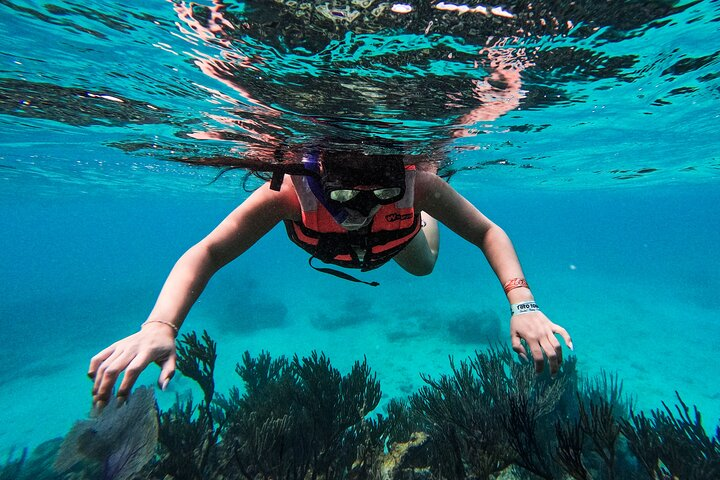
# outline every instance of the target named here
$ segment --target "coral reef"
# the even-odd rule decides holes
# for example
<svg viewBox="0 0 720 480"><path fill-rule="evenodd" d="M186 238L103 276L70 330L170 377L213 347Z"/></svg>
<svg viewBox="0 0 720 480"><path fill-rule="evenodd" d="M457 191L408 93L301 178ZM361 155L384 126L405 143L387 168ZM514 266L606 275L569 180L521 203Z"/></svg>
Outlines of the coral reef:
<svg viewBox="0 0 720 480"><path fill-rule="evenodd" d="M273 358L264 351L254 358L246 351L236 369L241 384L224 395L215 393L214 372L217 352L215 343L205 331L200 338L193 332L178 339L178 367L184 375L195 380L203 391L203 401L180 400L160 414L156 448L151 440L153 427L147 427L148 412L156 412L151 390L140 388L125 407L107 406L141 421L98 419L78 423L59 446L59 441L48 442L32 453L11 454L0 470L0 479L81 480L95 478L169 480L361 480L550 479L605 480L720 479L720 425L711 437L703 428L699 411L689 408L678 395L679 404L645 413L636 411L617 377L606 373L594 378L579 378L574 357L566 358L559 375L535 374L532 362L518 363L510 348L495 346L457 363L450 357L450 372L437 378L423 377L425 385L408 398L390 399L383 414L375 413L381 397L380 385L365 361L355 363L347 374L341 374L324 354L313 352L309 357ZM126 425L115 432L118 442L108 442L109 425ZM107 468L122 456L125 469ZM66 470L62 474L48 468L57 455L56 465Z"/></svg>
<svg viewBox="0 0 720 480"><path fill-rule="evenodd" d="M261 479L347 478L352 475L356 478L368 478L369 472L374 466L372 462L383 449L381 421L365 417L376 408L380 398L380 386L365 362L356 362L348 375L341 375L324 355L315 353L306 358L272 358L264 352L254 359L247 351L235 369L245 388L233 388L227 396L215 395L211 378L215 359L215 345L206 332L200 341L193 333L180 340L178 369L202 385L205 396L203 402L196 408L189 402L178 404L161 416L161 459L148 473L148 478L178 478L195 479L218 478Z"/></svg>
<svg viewBox="0 0 720 480"><path fill-rule="evenodd" d="M383 456L380 469L380 480L390 480L404 478L412 478L416 479L425 478L433 478L430 470L426 465L426 460L429 452L427 448L429 436L423 432L413 432L407 442L397 443L393 444L388 453Z"/></svg>
<svg viewBox="0 0 720 480"><path fill-rule="evenodd" d="M63 438L57 438L41 443L29 456L26 448L18 458L14 459L11 451L4 468L0 467L0 480L58 480L72 477L76 480L98 478L100 474L99 469L96 465L87 465L73 469L73 474L57 473L53 466L60 447L63 442Z"/></svg>
<svg viewBox="0 0 720 480"><path fill-rule="evenodd" d="M554 410L568 388L573 388L576 377L574 360L568 361L558 378L552 379L548 374L536 376L533 371L514 361L512 352L507 348L497 347L486 353L480 353L457 366L451 358L451 373L436 380L423 376L426 385L410 398L411 415L417 423L415 427L428 433L432 439L430 463L440 476L446 478L486 478L499 473L514 463L544 478L552 478L552 461L547 461L551 456L542 442L546 437L547 425L537 423Z"/></svg>
<svg viewBox="0 0 720 480"><path fill-rule="evenodd" d="M183 401L178 398L172 407L161 414L159 435L160 459L147 474L145 478L152 478L152 474L173 478L196 479L213 478L218 469L216 460L213 456L222 431L223 418L213 402L215 395L214 370L217 357L216 344L210 337L205 330L199 340L195 332L183 335L177 345L177 368L187 377L196 381L203 391L203 401L197 406L193 405L192 398Z"/></svg>
<svg viewBox="0 0 720 480"><path fill-rule="evenodd" d="M651 478L677 478L685 480L715 479L720 478L720 424L716 429L714 437L709 437L702 425L700 412L694 407L692 417L689 408L676 392L678 403L674 409L677 414L667 404L663 403L664 410L652 410L649 418L643 413L631 413L631 419L622 422L621 429L628 441L630 450L636 455L644 469Z"/></svg>
<svg viewBox="0 0 720 480"><path fill-rule="evenodd" d="M132 479L154 455L158 436L158 424L156 403L153 390L140 386L121 406L116 398L112 398L108 405L91 419L77 422L65 438L56 457L54 468L60 472L70 471L78 464L89 461L99 463L103 479L122 480Z"/></svg>

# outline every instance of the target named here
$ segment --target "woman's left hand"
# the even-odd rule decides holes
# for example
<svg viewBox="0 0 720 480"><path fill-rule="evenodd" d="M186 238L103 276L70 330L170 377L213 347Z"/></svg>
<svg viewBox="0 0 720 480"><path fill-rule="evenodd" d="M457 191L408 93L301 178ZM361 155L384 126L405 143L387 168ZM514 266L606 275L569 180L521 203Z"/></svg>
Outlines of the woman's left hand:
<svg viewBox="0 0 720 480"><path fill-rule="evenodd" d="M572 350L573 346L571 338L567 331L562 326L552 323L541 311L526 313L512 315L510 326L512 345L513 350L523 359L527 361L526 350L521 342L521 338L525 340L531 352L537 373L543 372L545 355L547 357L551 374L556 374L562 361L562 348L555 334L560 334L568 347Z"/></svg>

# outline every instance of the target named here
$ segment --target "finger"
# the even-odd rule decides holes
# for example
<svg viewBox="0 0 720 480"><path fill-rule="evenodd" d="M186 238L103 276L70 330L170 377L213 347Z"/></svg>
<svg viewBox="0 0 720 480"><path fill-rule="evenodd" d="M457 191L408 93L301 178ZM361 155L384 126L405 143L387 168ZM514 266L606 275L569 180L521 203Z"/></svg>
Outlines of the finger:
<svg viewBox="0 0 720 480"><path fill-rule="evenodd" d="M107 404L107 402L100 400L98 400L93 402L93 411L92 416L97 416L104 409Z"/></svg>
<svg viewBox="0 0 720 480"><path fill-rule="evenodd" d="M540 344L536 343L530 345L530 349L532 354L536 372L541 373L544 367L544 358L542 349Z"/></svg>
<svg viewBox="0 0 720 480"><path fill-rule="evenodd" d="M115 345L111 345L113 346L108 347L97 354L91 359L88 371L88 375L91 379L95 378L97 371L101 364L113 353L115 349Z"/></svg>
<svg viewBox="0 0 720 480"><path fill-rule="evenodd" d="M109 366L113 364L115 360L123 354L123 350L119 349L115 349L101 364L97 369L95 375L93 388L92 393L94 395L96 394L103 380L105 372Z"/></svg>
<svg viewBox="0 0 720 480"><path fill-rule="evenodd" d="M566 344L570 349L570 350L574 350L573 344L570 336L566 329L558 325L554 324L553 323L552 329L554 333L560 334L563 338Z"/></svg>
<svg viewBox="0 0 720 480"><path fill-rule="evenodd" d="M121 372L128 366L132 359L131 354L125 354L116 358L108 367L104 369L100 385L95 393L95 398L107 402L112 394L112 390Z"/></svg>
<svg viewBox="0 0 720 480"><path fill-rule="evenodd" d="M554 350L557 357L558 365L561 365L563 360L562 347L560 343L553 333L548 336L548 341Z"/></svg>
<svg viewBox="0 0 720 480"><path fill-rule="evenodd" d="M552 345L547 338L540 341L540 345L546 356L548 360L549 369L551 374L553 375L557 373L559 368L559 363L557 354L555 350Z"/></svg>
<svg viewBox="0 0 720 480"><path fill-rule="evenodd" d="M176 366L176 355L174 351L164 360L161 366L161 372L158 381L158 385L160 386L161 390L165 391L169 382L175 374Z"/></svg>
<svg viewBox="0 0 720 480"><path fill-rule="evenodd" d="M129 395L138 377L151 361L147 356L136 356L128 365L126 369L121 383L117 391L117 397L124 398Z"/></svg>
<svg viewBox="0 0 720 480"><path fill-rule="evenodd" d="M517 353L519 357L525 361L528 361L525 348L522 344L519 335L512 335L511 337L512 349Z"/></svg>

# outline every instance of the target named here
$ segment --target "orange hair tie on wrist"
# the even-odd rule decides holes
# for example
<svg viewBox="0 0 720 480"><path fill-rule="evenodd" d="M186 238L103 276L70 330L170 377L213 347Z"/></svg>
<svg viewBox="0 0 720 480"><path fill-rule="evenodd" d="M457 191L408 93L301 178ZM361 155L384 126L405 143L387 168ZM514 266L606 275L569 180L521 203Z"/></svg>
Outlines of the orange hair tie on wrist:
<svg viewBox="0 0 720 480"><path fill-rule="evenodd" d="M523 287L529 289L529 286L527 282L524 278L512 278L506 282L503 286L504 291L506 294L515 288L519 288Z"/></svg>

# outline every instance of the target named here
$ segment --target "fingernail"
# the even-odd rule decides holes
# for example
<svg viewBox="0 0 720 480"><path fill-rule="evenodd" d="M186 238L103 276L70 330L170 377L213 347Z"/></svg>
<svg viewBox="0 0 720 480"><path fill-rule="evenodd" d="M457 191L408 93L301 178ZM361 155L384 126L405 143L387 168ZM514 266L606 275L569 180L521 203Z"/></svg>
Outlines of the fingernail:
<svg viewBox="0 0 720 480"><path fill-rule="evenodd" d="M169 379L166 379L163 383L161 389L162 391L166 391L167 387L169 383Z"/></svg>
<svg viewBox="0 0 720 480"><path fill-rule="evenodd" d="M568 346L572 352L573 350L574 352L574 347L572 343L568 344Z"/></svg>
<svg viewBox="0 0 720 480"><path fill-rule="evenodd" d="M117 406L119 407L125 404L127 400L127 397L123 396L118 396L117 399Z"/></svg>

